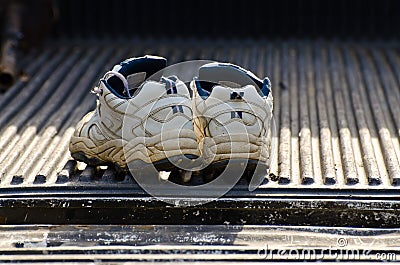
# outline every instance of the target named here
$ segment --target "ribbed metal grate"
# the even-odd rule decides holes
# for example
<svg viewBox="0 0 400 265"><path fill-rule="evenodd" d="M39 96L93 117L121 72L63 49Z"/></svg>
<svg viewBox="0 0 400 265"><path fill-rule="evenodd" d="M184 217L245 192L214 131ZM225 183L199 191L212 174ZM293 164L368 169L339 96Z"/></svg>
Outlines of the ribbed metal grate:
<svg viewBox="0 0 400 265"><path fill-rule="evenodd" d="M26 187L72 187L81 188L92 186L116 189L120 187L137 187L131 176L118 175L112 168L95 168L77 164L70 157L68 150L69 139L77 122L85 113L94 108L96 97L88 92L107 68L125 58L147 54L157 54L168 58L170 64L188 59L208 59L235 63L251 70L259 76L267 75L272 79L278 136L275 140L279 143L272 170L281 177L279 182L265 182L258 192L271 188L334 189L397 189L400 184L400 147L399 143L400 127L400 55L397 43L357 43L298 41L230 41L164 40L138 40L114 41L73 42L61 41L47 44L44 49L33 51L25 56L21 62L30 77L28 82L19 81L8 91L0 95L0 187L16 189Z"/></svg>

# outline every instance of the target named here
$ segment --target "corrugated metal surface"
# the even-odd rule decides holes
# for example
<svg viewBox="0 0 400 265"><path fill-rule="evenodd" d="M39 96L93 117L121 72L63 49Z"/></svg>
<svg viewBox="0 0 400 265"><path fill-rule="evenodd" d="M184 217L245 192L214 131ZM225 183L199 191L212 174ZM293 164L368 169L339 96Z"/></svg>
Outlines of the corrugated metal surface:
<svg viewBox="0 0 400 265"><path fill-rule="evenodd" d="M135 185L131 176L118 175L112 168L95 168L77 164L69 157L68 142L77 121L88 111L94 108L96 97L88 92L107 69L124 58L146 54L157 54L168 58L170 64L188 59L207 59L233 62L251 70L260 76L268 75L272 79L279 146L272 170L281 176L279 182L265 182L258 192L264 188L341 189L397 189L400 184L400 148L399 144L400 126L400 56L398 43L358 43L295 41L267 41L181 40L136 40L70 42L62 41L47 44L44 48L33 51L24 57L22 63L29 76L29 82L18 81L9 91L0 95L0 186L3 190L11 187L13 191L27 187L78 187L92 186L116 189Z"/></svg>

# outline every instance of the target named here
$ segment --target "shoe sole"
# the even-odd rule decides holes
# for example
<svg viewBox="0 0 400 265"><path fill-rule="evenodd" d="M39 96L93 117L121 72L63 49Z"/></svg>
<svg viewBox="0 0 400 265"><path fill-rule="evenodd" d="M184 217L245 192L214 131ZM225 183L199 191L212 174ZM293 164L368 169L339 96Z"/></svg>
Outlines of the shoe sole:
<svg viewBox="0 0 400 265"><path fill-rule="evenodd" d="M92 166L109 165L114 165L118 168L124 171L128 171L126 160L132 169L145 165L156 165L160 169L176 167L175 165L179 166L182 161L189 165L181 165L185 167L190 166L192 160L199 157L199 153L197 141L193 131L187 130L181 130L179 131L165 132L162 136L146 137L138 137L129 142L121 140L111 140L99 146L97 146L90 138L73 136L69 146L72 157L87 164Z"/></svg>
<svg viewBox="0 0 400 265"><path fill-rule="evenodd" d="M126 173L131 170L134 171L141 170L145 170L149 168L154 168L159 171L170 171L178 168L179 170L180 161L189 161L194 164L198 157L194 155L180 155L168 158L163 159L159 161L152 163L147 163L141 160L137 160L130 162L128 167L122 167L117 163L110 162L104 161L94 157L90 157L86 156L83 152L72 153L71 155L75 160L83 162L90 166L114 166L118 172L124 172ZM184 166L190 166L189 164Z"/></svg>
<svg viewBox="0 0 400 265"><path fill-rule="evenodd" d="M122 167L117 163L110 162L104 161L95 157L90 157L86 156L84 152L80 151L79 152L73 153L71 153L71 156L76 160L84 163L90 166L114 166L118 173L119 172L125 172L127 171L126 168Z"/></svg>
<svg viewBox="0 0 400 265"><path fill-rule="evenodd" d="M252 160L234 159L230 160L225 160L216 162L211 164L201 172L206 183L214 180L223 174L224 174L224 182L229 185L232 185L231 181L237 179L235 180L239 181L239 179L244 177L249 185L248 187L249 191L253 191L266 181L273 181L275 182L279 180L279 177L269 173L269 166L264 162L257 160ZM234 174L242 174L239 176Z"/></svg>
<svg viewBox="0 0 400 265"><path fill-rule="evenodd" d="M150 164L145 162L141 160L135 160L128 163L129 170L134 172L144 170L151 169L155 168L158 171L171 171L177 169L185 168L189 169L194 167L197 162L198 156L194 155L178 155L172 157L166 158Z"/></svg>

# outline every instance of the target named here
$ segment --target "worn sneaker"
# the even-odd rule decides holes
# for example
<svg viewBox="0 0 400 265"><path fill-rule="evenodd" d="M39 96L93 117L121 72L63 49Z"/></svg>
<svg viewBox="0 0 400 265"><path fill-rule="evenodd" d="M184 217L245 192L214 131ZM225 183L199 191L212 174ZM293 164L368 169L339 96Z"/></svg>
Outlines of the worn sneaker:
<svg viewBox="0 0 400 265"><path fill-rule="evenodd" d="M107 72L93 91L98 95L97 106L95 110L87 114L78 124L75 132L71 139L69 147L72 156L77 160L82 161L90 165L103 165L116 164L120 169L127 170L127 165L139 166L143 164L155 164L161 171L165 167L172 167L171 160L180 163L182 156L196 158L199 154L197 140L194 132L192 120L192 108L189 90L186 85L175 77L162 77L159 71L166 67L166 59L154 56L144 56L144 57L128 59L115 66L111 71Z"/></svg>
<svg viewBox="0 0 400 265"><path fill-rule="evenodd" d="M270 154L271 135L270 124L272 116L273 102L270 82L268 78L261 80L252 73L234 64L216 62L203 65L199 70L199 76L191 83L191 87L194 92L193 100L194 110L194 125L204 160L213 165L226 165L229 160L247 164L266 164Z"/></svg>

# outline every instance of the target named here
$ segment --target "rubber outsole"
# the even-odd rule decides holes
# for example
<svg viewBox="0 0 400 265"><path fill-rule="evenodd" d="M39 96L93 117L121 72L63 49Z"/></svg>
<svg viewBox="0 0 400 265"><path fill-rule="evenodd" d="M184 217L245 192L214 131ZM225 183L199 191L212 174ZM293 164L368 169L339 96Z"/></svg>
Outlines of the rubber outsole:
<svg viewBox="0 0 400 265"><path fill-rule="evenodd" d="M254 160L252 159L248 160L244 159L230 159L224 160L212 163L202 170L203 173L209 181L213 180L219 176L229 167L229 172L236 172L243 174L241 177L245 177L249 184L252 178L257 178L261 179L268 175L268 171L269 167L264 163L258 160Z"/></svg>
<svg viewBox="0 0 400 265"><path fill-rule="evenodd" d="M94 157L88 157L82 152L78 152L74 153L71 153L71 155L74 159L78 161L83 162L90 166L114 166L115 168L118 172L126 172L127 170L126 168L122 167L117 163L110 162L104 161Z"/></svg>
<svg viewBox="0 0 400 265"><path fill-rule="evenodd" d="M139 160L134 161L130 162L128 167L122 167L117 163L109 162L105 161L95 158L88 157L82 152L78 152L70 154L75 160L83 162L91 166L114 166L118 172L128 172L131 170L135 171L136 170L142 170L146 168L155 167L159 171L170 171L175 169L179 169L178 165L181 165L180 161L187 161L189 162L198 159L198 156L192 155L181 155L168 158L157 161L153 163L147 163L143 161ZM190 166L189 164L184 166Z"/></svg>
<svg viewBox="0 0 400 265"><path fill-rule="evenodd" d="M170 169L172 170L177 168L179 161L183 159L188 160L196 160L200 157L193 155L181 155L173 157L160 160L153 163L147 163L143 161L139 160L133 161L129 163L129 168L135 169L139 169L144 166L146 167L154 165L157 170L164 170L166 171ZM233 166L237 166L242 164L246 164L246 169L250 170L254 170L258 166L268 168L265 164L257 160L230 159L232 160L225 160L212 163L205 168L205 170L210 169L224 169L228 164ZM117 168L121 171L129 171L128 167L122 167L117 163L109 162L101 160L97 158L92 158L88 157L82 152L78 152L70 154L75 160L83 162L91 166L113 166Z"/></svg>
<svg viewBox="0 0 400 265"><path fill-rule="evenodd" d="M161 171L171 171L176 169L187 168L192 168L195 162L198 158L198 156L189 154L185 154L187 155L180 155L167 158L151 163L147 163L141 160L137 160L129 162L128 167L129 169L133 171L147 169L145 168L154 167L156 170Z"/></svg>
<svg viewBox="0 0 400 265"><path fill-rule="evenodd" d="M211 163L208 167L218 169L218 168L222 168L228 166L228 164L231 165L237 166L243 164L245 164L247 168L251 169L255 169L258 166L264 166L267 168L268 168L266 164L259 161L260 160L248 159L250 160L242 159L226 159L228 160L224 160Z"/></svg>
<svg viewBox="0 0 400 265"><path fill-rule="evenodd" d="M167 171L182 170L179 166L181 160L184 161L191 161L194 169L198 164L199 157L194 155L181 155L158 161L150 164L140 160L132 161L128 167L122 167L117 163L108 162L95 158L89 158L82 152L78 152L70 155L75 159L91 166L114 166L117 172L122 173L126 173L130 172L136 174L142 175L149 172L162 171ZM263 178L267 176L270 180L275 182L279 180L279 176L268 174L268 166L264 163L257 160L232 159L230 160L225 160L212 163L202 170L199 170L207 181L211 181L216 178L225 170L228 165L236 172L241 172L248 182L252 184L252 180L261 183ZM187 168L191 164L185 164Z"/></svg>

